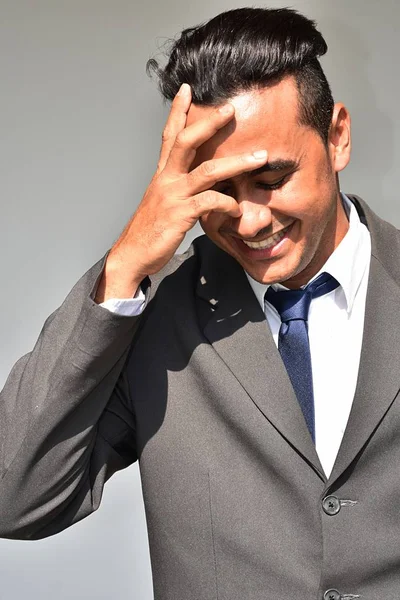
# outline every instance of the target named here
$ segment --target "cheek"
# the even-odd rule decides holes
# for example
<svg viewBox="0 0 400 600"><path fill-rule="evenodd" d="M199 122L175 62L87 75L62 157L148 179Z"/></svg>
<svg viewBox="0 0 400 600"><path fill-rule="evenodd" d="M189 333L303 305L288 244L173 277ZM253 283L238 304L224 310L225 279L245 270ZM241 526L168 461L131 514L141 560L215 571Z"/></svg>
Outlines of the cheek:
<svg viewBox="0 0 400 600"><path fill-rule="evenodd" d="M320 171L316 170L303 174L286 185L279 196L276 196L277 201L276 206L283 212L306 222L315 227L321 219L325 218L336 192L336 180L325 168Z"/></svg>

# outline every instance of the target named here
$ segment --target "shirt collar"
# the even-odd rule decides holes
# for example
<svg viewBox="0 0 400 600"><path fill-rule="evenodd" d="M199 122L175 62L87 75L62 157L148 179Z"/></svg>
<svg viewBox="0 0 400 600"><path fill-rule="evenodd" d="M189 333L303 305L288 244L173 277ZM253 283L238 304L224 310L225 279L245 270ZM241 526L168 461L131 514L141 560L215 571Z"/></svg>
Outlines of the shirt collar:
<svg viewBox="0 0 400 600"><path fill-rule="evenodd" d="M314 280L319 275L323 272L326 272L333 276L339 283L343 291L346 301L347 313L351 311L357 291L361 282L370 258L370 253L368 244L366 238L369 234L367 228L361 223L356 209L352 202L342 193L342 199L345 210L349 220L349 228L345 236L321 269L310 281ZM259 302L262 309L264 310L264 297L269 285L259 283L246 273L249 282ZM280 284L273 284L274 289L287 289Z"/></svg>

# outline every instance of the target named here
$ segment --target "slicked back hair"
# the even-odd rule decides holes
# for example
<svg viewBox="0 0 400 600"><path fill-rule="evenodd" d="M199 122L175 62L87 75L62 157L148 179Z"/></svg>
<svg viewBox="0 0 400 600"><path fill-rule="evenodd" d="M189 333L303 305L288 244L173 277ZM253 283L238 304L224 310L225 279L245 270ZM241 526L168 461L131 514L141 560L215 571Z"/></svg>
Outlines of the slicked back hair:
<svg viewBox="0 0 400 600"><path fill-rule="evenodd" d="M294 76L299 94L299 122L316 130L326 145L333 112L334 102L329 84L318 59L327 52L327 44L313 21L291 9L240 8L222 13L202 25L184 30L177 40L173 42L167 57L168 61L165 67L160 67L155 59L148 60L147 71L158 75L160 91L166 100L173 100L183 82L191 85L193 104L217 107L241 93L274 85L288 76Z"/></svg>

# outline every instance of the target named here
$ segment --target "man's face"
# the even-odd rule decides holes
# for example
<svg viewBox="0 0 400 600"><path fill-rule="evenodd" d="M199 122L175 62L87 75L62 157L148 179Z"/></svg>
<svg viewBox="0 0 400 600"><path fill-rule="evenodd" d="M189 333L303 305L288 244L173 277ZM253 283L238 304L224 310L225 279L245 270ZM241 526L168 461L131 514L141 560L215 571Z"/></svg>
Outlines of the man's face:
<svg viewBox="0 0 400 600"><path fill-rule="evenodd" d="M346 233L348 224L337 187L337 172L346 166L350 155L349 116L344 106L336 105L328 148L316 131L298 123L298 92L293 78L287 78L275 86L240 94L229 101L235 106L235 119L198 149L193 167L212 158L220 158L262 150L268 150L268 161L265 167L218 183L213 189L232 196L241 206L242 214L238 219L214 212L209 213L200 220L203 230L217 245L234 257L253 278L263 283L285 282L288 287L298 287L306 283L322 266ZM192 105L188 115L187 125L207 116L212 108Z"/></svg>

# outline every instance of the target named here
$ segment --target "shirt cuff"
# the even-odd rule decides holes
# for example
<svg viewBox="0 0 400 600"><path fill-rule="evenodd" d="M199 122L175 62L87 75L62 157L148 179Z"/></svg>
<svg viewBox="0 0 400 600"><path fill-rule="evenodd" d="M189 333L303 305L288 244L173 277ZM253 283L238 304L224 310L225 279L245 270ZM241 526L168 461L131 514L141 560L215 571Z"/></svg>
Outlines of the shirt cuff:
<svg viewBox="0 0 400 600"><path fill-rule="evenodd" d="M99 305L113 313L123 316L136 316L140 315L143 311L145 307L146 303L145 299L145 295L141 289L139 288L134 298L124 299L111 298Z"/></svg>

